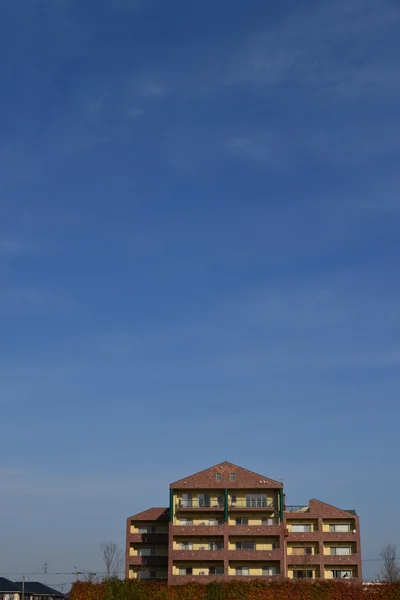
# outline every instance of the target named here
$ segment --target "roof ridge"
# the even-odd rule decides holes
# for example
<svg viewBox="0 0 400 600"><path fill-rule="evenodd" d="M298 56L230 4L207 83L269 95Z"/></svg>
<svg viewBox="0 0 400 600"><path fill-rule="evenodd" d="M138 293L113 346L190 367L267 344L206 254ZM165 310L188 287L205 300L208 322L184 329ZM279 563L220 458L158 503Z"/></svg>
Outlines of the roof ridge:
<svg viewBox="0 0 400 600"><path fill-rule="evenodd" d="M232 466L247 472L252 475L266 479L279 485L282 485L282 482L271 478L261 473L258 473L247 468L237 464L230 461L223 461L215 464L211 466L181 478L171 483L172 484L186 479L191 478L206 472L212 469L222 466L232 465Z"/></svg>

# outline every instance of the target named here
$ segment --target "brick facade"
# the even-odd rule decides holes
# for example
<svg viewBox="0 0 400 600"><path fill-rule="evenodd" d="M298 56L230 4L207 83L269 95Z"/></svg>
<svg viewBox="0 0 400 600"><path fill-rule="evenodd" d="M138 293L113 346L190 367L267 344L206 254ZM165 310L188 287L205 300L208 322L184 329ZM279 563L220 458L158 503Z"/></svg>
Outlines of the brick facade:
<svg viewBox="0 0 400 600"><path fill-rule="evenodd" d="M170 584L189 582L230 581L236 577L248 579L281 580L287 577L313 576L318 578L348 576L361 582L362 572L359 517L352 511L346 511L314 499L306 506L295 508L284 506L283 484L230 463L225 462L170 484L171 508L153 508L133 516L127 520L125 577L145 577L167 579ZM228 504L227 498L240 493L250 500L257 493L262 498L270 494L277 500L272 504L257 506L250 502L239 505ZM224 503L204 505L190 501L183 505L175 499L182 497L199 497L196 492L219 495L224 494ZM236 515L243 518L248 514L253 516L252 524L234 524ZM350 531L330 531L330 522L336 524L345 523ZM292 525L302 528L301 523L312 523L312 531L290 531ZM258 516L267 520L272 513L277 522L273 524L256 524ZM179 525L181 519L197 518L205 523ZM254 549L241 548L240 539L254 543ZM267 540L274 540L272 549L259 549ZM219 524L211 525L207 524L208 519L218 519ZM141 556L143 548L155 554ZM144 531L138 532L139 524L145 524ZM191 548L184 548L184 540L191 544ZM340 553L341 548L350 551L348 555ZM210 550L205 548L209 545L208 539L213 542ZM213 570L208 573L210 567L219 570L217 575ZM268 575L271 568L276 575Z"/></svg>

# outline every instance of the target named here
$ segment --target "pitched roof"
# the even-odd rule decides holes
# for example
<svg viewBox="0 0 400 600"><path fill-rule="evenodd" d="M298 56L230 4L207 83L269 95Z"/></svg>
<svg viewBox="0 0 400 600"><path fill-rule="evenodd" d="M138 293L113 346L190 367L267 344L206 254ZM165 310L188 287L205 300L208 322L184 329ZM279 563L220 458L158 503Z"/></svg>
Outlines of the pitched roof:
<svg viewBox="0 0 400 600"><path fill-rule="evenodd" d="M147 521L169 521L169 508L165 507L153 507L146 510L136 514L128 518L128 520Z"/></svg>
<svg viewBox="0 0 400 600"><path fill-rule="evenodd" d="M202 489L226 488L233 489L248 489L257 488L261 489L272 488L283 488L283 483L270 479L265 476L246 469L227 461L218 464L170 484L170 489L191 489L195 488ZM217 472L221 474L221 481L217 481L216 476ZM230 478L231 473L235 473L235 479L233 482Z"/></svg>
<svg viewBox="0 0 400 600"><path fill-rule="evenodd" d="M0 593L17 593L20 591L19 590L15 583L3 577L0 577Z"/></svg>
<svg viewBox="0 0 400 600"><path fill-rule="evenodd" d="M51 596L60 598L64 598L64 594L59 591L49 587L39 582L25 582L24 588L26 594L32 595L45 596ZM22 592L22 582L16 582L17 587L18 585L17 591Z"/></svg>
<svg viewBox="0 0 400 600"><path fill-rule="evenodd" d="M357 514L355 510L344 510L316 499L311 499L309 503L307 512L307 516L313 516L325 518L348 518ZM287 518L294 513L286 512L286 516Z"/></svg>

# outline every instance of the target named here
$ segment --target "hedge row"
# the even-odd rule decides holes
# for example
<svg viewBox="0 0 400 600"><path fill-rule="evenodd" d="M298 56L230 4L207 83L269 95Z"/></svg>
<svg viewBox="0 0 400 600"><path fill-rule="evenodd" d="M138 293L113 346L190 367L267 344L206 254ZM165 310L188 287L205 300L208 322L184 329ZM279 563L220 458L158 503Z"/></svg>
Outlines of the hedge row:
<svg viewBox="0 0 400 600"><path fill-rule="evenodd" d="M168 586L164 583L114 580L97 584L93 583L75 582L72 587L69 598L73 600L400 600L400 584L386 584L366 586L344 582L299 582L267 583L259 581L222 583L212 583L205 585L195 583L176 586Z"/></svg>

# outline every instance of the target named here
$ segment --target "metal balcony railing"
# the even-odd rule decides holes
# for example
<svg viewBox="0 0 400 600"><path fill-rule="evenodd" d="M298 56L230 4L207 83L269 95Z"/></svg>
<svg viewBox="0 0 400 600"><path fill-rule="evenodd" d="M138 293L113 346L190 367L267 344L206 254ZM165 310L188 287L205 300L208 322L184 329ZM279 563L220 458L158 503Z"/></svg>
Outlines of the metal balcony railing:
<svg viewBox="0 0 400 600"><path fill-rule="evenodd" d="M309 506L307 505L285 505L284 510L287 512L309 512Z"/></svg>
<svg viewBox="0 0 400 600"><path fill-rule="evenodd" d="M279 550L278 546L275 546L269 549L260 548L256 546L250 547L251 546L247 547L236 547L229 550L232 551L246 551L263 552L267 553L268 552L274 552L278 550Z"/></svg>
<svg viewBox="0 0 400 600"><path fill-rule="evenodd" d="M202 551L208 551L223 550L224 546L222 542L220 543L206 544L197 548L192 548L194 547L189 545L184 547L180 546L178 550L181 551L195 551L193 552Z"/></svg>
<svg viewBox="0 0 400 600"><path fill-rule="evenodd" d="M261 499L241 499L234 501L230 500L229 506L232 508L258 508L275 509L276 507L274 502L272 501Z"/></svg>
<svg viewBox="0 0 400 600"><path fill-rule="evenodd" d="M215 508L224 509L224 503L220 501L215 500L215 501L208 500L188 499L180 499L178 502L178 508Z"/></svg>
<svg viewBox="0 0 400 600"><path fill-rule="evenodd" d="M186 526L195 527L208 526L212 527L216 526L220 526L224 525L224 521L222 520L205 520L201 522L197 522L195 523L192 521L188 520L184 522L180 521L174 523L174 526Z"/></svg>

